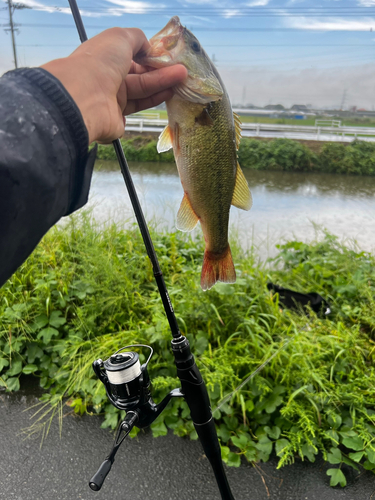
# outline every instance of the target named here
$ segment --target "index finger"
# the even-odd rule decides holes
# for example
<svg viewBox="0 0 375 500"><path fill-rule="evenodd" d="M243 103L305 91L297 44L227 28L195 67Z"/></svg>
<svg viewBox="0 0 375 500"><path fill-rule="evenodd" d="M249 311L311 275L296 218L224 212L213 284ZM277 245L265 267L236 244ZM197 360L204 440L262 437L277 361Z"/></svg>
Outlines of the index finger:
<svg viewBox="0 0 375 500"><path fill-rule="evenodd" d="M139 51L146 51L150 46L149 42L146 36L142 30L138 28L124 28L123 32L131 46L133 54L133 58Z"/></svg>

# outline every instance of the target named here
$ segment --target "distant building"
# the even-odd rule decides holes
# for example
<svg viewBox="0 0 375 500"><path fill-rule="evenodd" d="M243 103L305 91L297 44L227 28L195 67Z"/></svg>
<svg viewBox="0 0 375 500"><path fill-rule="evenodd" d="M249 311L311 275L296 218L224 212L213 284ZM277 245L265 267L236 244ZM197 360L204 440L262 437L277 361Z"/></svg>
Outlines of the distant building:
<svg viewBox="0 0 375 500"><path fill-rule="evenodd" d="M375 115L375 111L362 110L361 109L357 110L356 115L357 116L370 117L374 117Z"/></svg>

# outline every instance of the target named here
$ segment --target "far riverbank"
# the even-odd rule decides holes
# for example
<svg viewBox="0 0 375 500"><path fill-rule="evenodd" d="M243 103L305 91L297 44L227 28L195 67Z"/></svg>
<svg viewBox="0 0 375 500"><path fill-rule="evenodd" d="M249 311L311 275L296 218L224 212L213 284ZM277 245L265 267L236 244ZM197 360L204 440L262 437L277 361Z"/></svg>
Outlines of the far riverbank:
<svg viewBox="0 0 375 500"><path fill-rule="evenodd" d="M296 172L319 172L349 175L375 175L375 144L358 140L348 143L324 143L316 141L301 141L286 139L242 138L238 154L240 166L244 169ZM127 132L121 140L127 160L146 162L174 162L173 150L159 154L156 148L158 133L149 133L141 135ZM113 146L99 145L98 152L98 159L107 160L116 160Z"/></svg>

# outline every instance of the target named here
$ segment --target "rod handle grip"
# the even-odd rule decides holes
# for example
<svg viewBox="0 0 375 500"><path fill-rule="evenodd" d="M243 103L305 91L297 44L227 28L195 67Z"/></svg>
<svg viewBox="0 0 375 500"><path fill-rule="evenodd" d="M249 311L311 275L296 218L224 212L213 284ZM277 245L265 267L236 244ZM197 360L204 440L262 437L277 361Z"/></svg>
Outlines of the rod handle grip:
<svg viewBox="0 0 375 500"><path fill-rule="evenodd" d="M99 491L101 488L106 477L110 471L112 466L112 462L108 459L106 459L101 465L98 470L89 482L89 484L90 488L94 491Z"/></svg>

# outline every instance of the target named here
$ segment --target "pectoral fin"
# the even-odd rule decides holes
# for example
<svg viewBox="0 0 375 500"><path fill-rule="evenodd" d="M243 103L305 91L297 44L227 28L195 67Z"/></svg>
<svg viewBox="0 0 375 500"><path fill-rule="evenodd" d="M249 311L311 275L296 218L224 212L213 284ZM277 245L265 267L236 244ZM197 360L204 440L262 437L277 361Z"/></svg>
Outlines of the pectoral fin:
<svg viewBox="0 0 375 500"><path fill-rule="evenodd" d="M207 108L204 108L202 112L195 118L195 122L202 126L213 126L214 122L211 117L209 113Z"/></svg>
<svg viewBox="0 0 375 500"><path fill-rule="evenodd" d="M163 131L161 133L159 137L157 145L157 149L158 153L161 153L167 151L171 149L173 145L173 134L172 130L168 124Z"/></svg>
<svg viewBox="0 0 375 500"><path fill-rule="evenodd" d="M176 225L177 229L182 230L180 231L187 232L193 230L199 220L191 205L190 201L186 193L185 193L178 212L177 217Z"/></svg>
<svg viewBox="0 0 375 500"><path fill-rule="evenodd" d="M236 181L233 195L231 204L236 207L247 211L252 207L252 197L249 188L248 184L239 164L237 163Z"/></svg>

